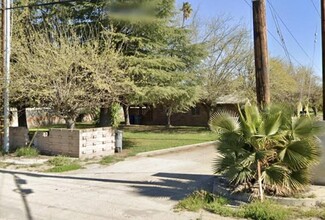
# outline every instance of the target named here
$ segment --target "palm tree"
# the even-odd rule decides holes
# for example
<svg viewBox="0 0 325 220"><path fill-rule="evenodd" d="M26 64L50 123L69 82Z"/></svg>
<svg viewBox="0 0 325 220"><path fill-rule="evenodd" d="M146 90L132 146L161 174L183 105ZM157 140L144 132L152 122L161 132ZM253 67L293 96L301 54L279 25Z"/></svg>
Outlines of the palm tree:
<svg viewBox="0 0 325 220"><path fill-rule="evenodd" d="M192 12L192 8L190 3L188 2L183 2L183 5L181 11L183 12L183 16L182 27L184 27L185 23L186 20L191 16Z"/></svg>
<svg viewBox="0 0 325 220"><path fill-rule="evenodd" d="M258 191L260 199L263 200L263 192L274 195L290 195L304 191L310 182L310 168L317 163L320 157L320 151L319 142L315 135L323 131L323 127L320 123L309 117L292 117L289 111L272 106L263 112L259 111L258 106L247 103L244 108L237 117L228 113L221 113L211 119L211 127L216 131L220 133L220 143L217 150L221 155L214 164L215 172L223 174L227 177L232 185L236 187L241 186L253 192L254 186L258 185Z"/></svg>

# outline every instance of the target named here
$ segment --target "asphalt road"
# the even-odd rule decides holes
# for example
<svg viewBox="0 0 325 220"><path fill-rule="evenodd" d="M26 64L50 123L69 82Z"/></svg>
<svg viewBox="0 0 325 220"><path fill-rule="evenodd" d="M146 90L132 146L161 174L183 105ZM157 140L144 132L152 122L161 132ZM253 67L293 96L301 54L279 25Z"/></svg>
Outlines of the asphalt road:
<svg viewBox="0 0 325 220"><path fill-rule="evenodd" d="M85 219L89 220L106 219L133 219L166 219L227 219L221 217L217 217L205 212L194 213L190 212L176 212L172 209L178 201L196 189L204 188L209 190L212 186L212 162L216 155L214 146L206 146L188 150L149 157L133 157L110 166L92 165L84 169L63 174L52 175L37 173L27 173L16 171L0 170L0 219L30 220L35 219L67 219L72 220Z"/></svg>

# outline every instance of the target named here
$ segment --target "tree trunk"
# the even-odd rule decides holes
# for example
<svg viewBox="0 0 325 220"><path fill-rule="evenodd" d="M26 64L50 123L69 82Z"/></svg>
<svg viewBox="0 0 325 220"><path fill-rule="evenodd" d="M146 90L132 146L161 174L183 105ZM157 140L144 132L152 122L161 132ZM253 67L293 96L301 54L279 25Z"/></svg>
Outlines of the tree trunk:
<svg viewBox="0 0 325 220"><path fill-rule="evenodd" d="M211 129L210 122L213 112L213 110L210 104L203 104L203 106L208 116L207 122L207 126L209 129L210 131Z"/></svg>
<svg viewBox="0 0 325 220"><path fill-rule="evenodd" d="M111 126L111 116L110 112L111 114L110 108L106 107L102 107L101 109L100 107L100 114L99 123L99 127L106 127Z"/></svg>
<svg viewBox="0 0 325 220"><path fill-rule="evenodd" d="M71 130L75 128L75 119L71 118L73 117L69 117L65 119L66 123L67 129L71 129Z"/></svg>
<svg viewBox="0 0 325 220"><path fill-rule="evenodd" d="M171 128L172 127L171 120L172 112L170 108L168 108L166 112L167 120L167 128Z"/></svg>
<svg viewBox="0 0 325 220"><path fill-rule="evenodd" d="M21 106L17 107L18 119L18 126L21 127L26 127L27 129L27 123L26 108L25 106L21 107L19 107Z"/></svg>
<svg viewBox="0 0 325 220"><path fill-rule="evenodd" d="M123 105L124 116L125 120L125 125L128 126L130 125L130 121L129 110L129 106L127 105Z"/></svg>
<svg viewBox="0 0 325 220"><path fill-rule="evenodd" d="M264 198L263 187L262 183L261 168L261 163L258 159L257 164L257 169L258 181L259 193L260 201L263 202Z"/></svg>

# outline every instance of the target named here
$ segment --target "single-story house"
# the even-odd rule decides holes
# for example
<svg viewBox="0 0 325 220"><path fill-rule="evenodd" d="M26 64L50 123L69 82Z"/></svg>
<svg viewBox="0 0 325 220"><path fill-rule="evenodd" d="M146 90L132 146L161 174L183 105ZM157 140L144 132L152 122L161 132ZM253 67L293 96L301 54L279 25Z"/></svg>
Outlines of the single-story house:
<svg viewBox="0 0 325 220"><path fill-rule="evenodd" d="M143 107L135 106L131 106L129 110L131 124L152 125L166 125L167 121L167 118L164 106L160 105L154 106L156 107L150 106ZM182 113L176 113L172 115L171 120L171 124L175 126L207 126L209 121L209 110L203 102L198 102L195 107L191 107L189 111ZM229 111L238 112L238 104L241 105L245 104L248 100L247 98L243 98L236 95L228 95L218 98L215 102L215 106L216 112L221 111Z"/></svg>

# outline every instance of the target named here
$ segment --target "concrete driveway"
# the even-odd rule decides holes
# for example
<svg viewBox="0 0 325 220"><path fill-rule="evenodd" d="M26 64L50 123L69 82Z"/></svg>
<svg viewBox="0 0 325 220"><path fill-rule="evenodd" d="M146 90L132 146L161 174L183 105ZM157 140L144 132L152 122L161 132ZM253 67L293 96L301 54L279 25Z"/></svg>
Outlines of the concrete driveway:
<svg viewBox="0 0 325 220"><path fill-rule="evenodd" d="M216 155L214 146L208 146L188 150L149 157L134 157L110 166L91 165L85 169L67 173L51 175L36 173L28 173L16 171L0 170L0 219L49 219L85 219L89 220L104 219L181 219L227 219L221 217L217 217L205 212L196 213L186 212L174 212L173 208L177 201L196 189L201 188L211 189L212 185L212 162Z"/></svg>

